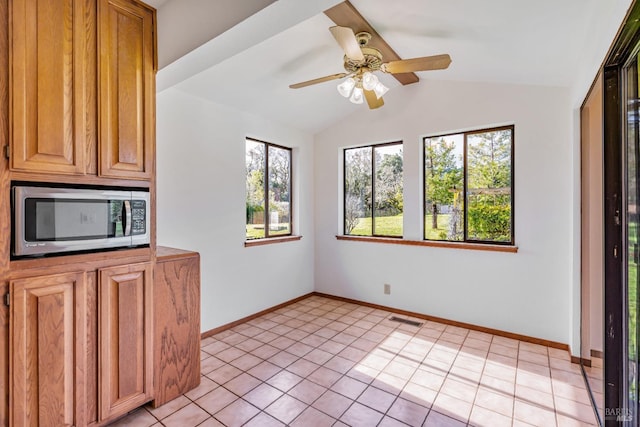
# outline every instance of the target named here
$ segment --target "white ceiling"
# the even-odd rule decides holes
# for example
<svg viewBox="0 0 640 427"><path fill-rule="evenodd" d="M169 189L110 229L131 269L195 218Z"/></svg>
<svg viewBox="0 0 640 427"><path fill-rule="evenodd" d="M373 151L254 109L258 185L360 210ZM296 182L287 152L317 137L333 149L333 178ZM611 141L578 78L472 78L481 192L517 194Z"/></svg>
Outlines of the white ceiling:
<svg viewBox="0 0 640 427"><path fill-rule="evenodd" d="M145 3L146 3L153 7L157 9L159 8L169 0L146 0Z"/></svg>
<svg viewBox="0 0 640 427"><path fill-rule="evenodd" d="M585 51L591 49L590 31L598 13L602 13L601 0L483 0L352 0L352 3L403 59L445 53L451 54L452 63L448 70L417 73L421 80L479 81L571 87L584 66ZM275 28L280 32L265 35L266 39L224 55L201 72L185 79L180 78L175 87L190 94L314 133L323 129L350 113L367 106L353 105L337 93L335 81L295 90L287 88L290 84L342 71L342 52L327 29L334 24L323 14L313 10L311 17L285 25L288 4L293 4L293 0L279 0L250 18L266 27ZM389 75L381 75L382 80L392 89L385 98L387 103L401 102L402 94L412 86L402 87ZM247 20L221 36L233 37L237 40L251 36L251 21ZM197 50L177 61L182 65L203 61Z"/></svg>

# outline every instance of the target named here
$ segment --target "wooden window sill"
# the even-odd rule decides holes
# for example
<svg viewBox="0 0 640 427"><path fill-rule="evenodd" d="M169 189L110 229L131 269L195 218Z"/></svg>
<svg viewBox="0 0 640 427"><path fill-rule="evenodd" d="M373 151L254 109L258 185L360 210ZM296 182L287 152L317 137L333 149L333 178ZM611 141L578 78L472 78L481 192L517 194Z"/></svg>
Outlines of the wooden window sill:
<svg viewBox="0 0 640 427"><path fill-rule="evenodd" d="M456 242L434 241L429 241L425 240L421 241L411 240L406 240L399 238L370 237L366 236L355 236L337 235L336 239L341 240L376 243L392 244L416 246L439 247L457 249L464 249L514 253L518 253L518 247L509 245L484 244L480 243Z"/></svg>
<svg viewBox="0 0 640 427"><path fill-rule="evenodd" d="M291 236L275 237L263 238L245 241L244 246L247 247L259 246L286 242L302 240L302 236L294 235L289 235Z"/></svg>

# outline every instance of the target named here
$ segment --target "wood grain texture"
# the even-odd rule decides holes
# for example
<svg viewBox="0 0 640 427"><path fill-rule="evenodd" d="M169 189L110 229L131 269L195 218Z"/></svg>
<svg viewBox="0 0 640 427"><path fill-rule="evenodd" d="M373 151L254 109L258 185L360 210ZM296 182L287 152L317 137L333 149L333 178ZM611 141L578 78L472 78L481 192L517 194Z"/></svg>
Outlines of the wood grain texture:
<svg viewBox="0 0 640 427"><path fill-rule="evenodd" d="M245 241L244 246L246 247L261 246L280 243L284 243L294 241L301 240L302 236L291 235L293 236L278 237L274 237L259 239L249 240Z"/></svg>
<svg viewBox="0 0 640 427"><path fill-rule="evenodd" d="M0 367L2 374L0 384L0 426L8 426L9 420L9 311L7 306L3 304L0 308ZM8 282L0 281L0 293L3 297L9 290Z"/></svg>
<svg viewBox="0 0 640 427"><path fill-rule="evenodd" d="M98 382L100 422L105 421L122 415L151 400L153 391L153 296L152 271L151 262L101 269L99 275L99 378Z"/></svg>
<svg viewBox="0 0 640 427"><path fill-rule="evenodd" d="M154 10L135 2L123 0L99 0L99 63L100 125L99 175L105 177L149 180L153 172L155 113L155 98L154 35L155 15Z"/></svg>
<svg viewBox="0 0 640 427"><path fill-rule="evenodd" d="M323 12L337 25L351 28L356 33L365 31L372 35L369 45L378 49L382 53L384 62L402 59L387 43L349 1L347 0ZM398 81L404 85L419 82L418 76L413 73L392 74Z"/></svg>
<svg viewBox="0 0 640 427"><path fill-rule="evenodd" d="M74 334L72 338L75 343L81 343L81 345L75 345L75 352L72 366L74 377L74 389L73 400L75 411L75 425L79 426L88 425L86 409L87 389L90 382L95 382L95 378L87 377L88 351L87 332L88 282L86 273L82 272L83 283L74 287Z"/></svg>
<svg viewBox="0 0 640 427"><path fill-rule="evenodd" d="M414 246L439 247L443 248L475 250L501 252L514 253L518 253L518 246L478 243L458 242L445 241L409 240L398 238L375 237L363 236L336 235L336 239L349 241L373 243L392 244Z"/></svg>
<svg viewBox="0 0 640 427"><path fill-rule="evenodd" d="M158 262L170 261L174 261L180 258L191 258L196 255L200 256L197 252L175 248L163 246L158 246L156 253L157 253L156 258Z"/></svg>
<svg viewBox="0 0 640 427"><path fill-rule="evenodd" d="M200 258L198 253L181 251L174 257L167 255L162 256L156 265L154 287L154 332L155 336L154 344L155 399L152 406L157 407L198 386L200 381Z"/></svg>
<svg viewBox="0 0 640 427"><path fill-rule="evenodd" d="M11 36L11 63L12 151L11 169L35 172L50 172L64 174L80 174L84 173L85 122L86 118L85 81L85 47L87 40L86 27L84 23L86 0L71 0L63 2L53 2L46 0L14 0L12 4L10 20Z"/></svg>
<svg viewBox="0 0 640 427"><path fill-rule="evenodd" d="M0 150L3 150L0 154L0 283L4 280L8 272L10 247L10 221L11 223L9 188L10 182L8 161L4 155L4 150L9 144L9 79L8 66L9 62L8 5L8 0L0 0ZM2 411L0 408L0 422L2 417Z"/></svg>
<svg viewBox="0 0 640 427"><path fill-rule="evenodd" d="M86 367L84 376L86 379L85 420L88 426L98 421L98 322L98 271L89 271L86 276L87 280L86 303L86 350Z"/></svg>
<svg viewBox="0 0 640 427"><path fill-rule="evenodd" d="M49 173L44 173L36 174L28 172L11 171L11 179L15 181L23 181L49 183L60 183L71 184L107 186L130 187L136 187L145 189L150 188L149 182L145 181L126 179L121 179L107 178L90 175L67 175L63 176L59 174Z"/></svg>
<svg viewBox="0 0 640 427"><path fill-rule="evenodd" d="M85 271L89 271L107 267L133 263L147 262L151 260L151 248L138 248L136 249L127 249L84 254L56 256L45 258L38 258L18 260L11 261L10 266L11 270L10 277L15 278L32 276L35 274L50 274L67 271L72 268Z"/></svg>
<svg viewBox="0 0 640 427"><path fill-rule="evenodd" d="M12 347L11 364L11 382L12 390L10 406L10 425L20 426L33 425L70 426L76 424L76 420L83 417L75 412L82 409L83 394L76 395L76 370L84 370L83 361L76 356L85 352L86 344L83 339L75 336L76 314L83 315L76 312L76 295L84 293L85 279L83 272L74 272L57 275L43 276L12 281L10 285L12 297L11 314L11 343Z"/></svg>
<svg viewBox="0 0 640 427"><path fill-rule="evenodd" d="M4 296L8 291L9 287L7 282L8 276L10 245L10 210L9 187L9 175L8 162L4 156L0 154L0 295ZM9 145L9 133L8 76L8 57L9 53L8 32L8 0L0 0L0 151ZM0 309L0 426L8 426L9 418L9 312L7 307L3 305Z"/></svg>
<svg viewBox="0 0 640 427"><path fill-rule="evenodd" d="M85 16L82 20L85 27L84 33L86 38L86 42L79 46L84 48L84 53L79 54L84 58L82 71L85 81L83 101L85 106L84 131L85 150L84 157L84 173L93 176L97 175L98 167L97 163L98 157L98 101L97 96L98 92L97 69L98 52L97 51L97 8L95 0L83 0L85 4L84 9Z"/></svg>

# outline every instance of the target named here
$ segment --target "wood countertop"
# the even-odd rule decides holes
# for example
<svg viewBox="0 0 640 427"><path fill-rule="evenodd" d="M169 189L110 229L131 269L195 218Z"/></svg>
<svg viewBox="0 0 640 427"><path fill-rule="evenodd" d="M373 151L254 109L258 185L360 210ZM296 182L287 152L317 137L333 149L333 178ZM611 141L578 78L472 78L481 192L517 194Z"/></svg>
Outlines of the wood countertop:
<svg viewBox="0 0 640 427"><path fill-rule="evenodd" d="M168 247L162 246L157 246L156 257L158 262L162 262L182 258L187 258L196 256L200 256L198 252Z"/></svg>

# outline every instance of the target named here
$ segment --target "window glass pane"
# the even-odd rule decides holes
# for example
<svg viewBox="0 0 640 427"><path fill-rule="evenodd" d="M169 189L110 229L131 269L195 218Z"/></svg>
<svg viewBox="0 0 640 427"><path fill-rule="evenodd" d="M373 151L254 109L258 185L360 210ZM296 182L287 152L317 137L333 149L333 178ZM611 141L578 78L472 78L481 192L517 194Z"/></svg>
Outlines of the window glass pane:
<svg viewBox="0 0 640 427"><path fill-rule="evenodd" d="M291 191L290 173L291 169L291 150L270 146L268 147L269 189L269 210L268 219L270 236L283 235L291 234L291 205L290 201Z"/></svg>
<svg viewBox="0 0 640 427"><path fill-rule="evenodd" d="M463 166L463 134L457 134L440 137L428 138L424 139L425 183L425 198L424 218L425 239L436 240L463 241L464 237L464 227Z"/></svg>
<svg viewBox="0 0 640 427"><path fill-rule="evenodd" d="M401 237L403 233L403 165L402 144L395 144L383 146L374 147L375 159L375 180L374 201L375 205L374 214L374 234L380 236L386 236Z"/></svg>
<svg viewBox="0 0 640 427"><path fill-rule="evenodd" d="M372 233L372 225L371 221L372 207L372 147L365 147L345 150L344 154L345 170L345 184L344 217L345 221L344 226L344 235L363 235L370 236Z"/></svg>
<svg viewBox="0 0 640 427"><path fill-rule="evenodd" d="M512 203L511 180L511 167L512 133L510 129L470 134L467 138L467 210L467 240L503 242L510 242L512 233L511 214Z"/></svg>
<svg viewBox="0 0 640 427"><path fill-rule="evenodd" d="M265 144L247 139L246 144L246 239L253 239L265 237L265 211L265 197L264 193L265 183Z"/></svg>
<svg viewBox="0 0 640 427"><path fill-rule="evenodd" d="M627 333L626 339L628 346L626 357L628 363L627 368L628 405L634 411L638 408L640 392L638 388L640 380L638 373L638 364L640 360L638 342L638 337L640 333L638 329L638 290L639 286L638 265L638 253L639 221L637 212L638 200L638 168L640 135L638 131L640 127L639 116L640 96L638 86L638 69L640 62L636 57L626 68L626 165L626 172L624 182L627 192L626 203L625 228L624 232L627 237L626 276Z"/></svg>

